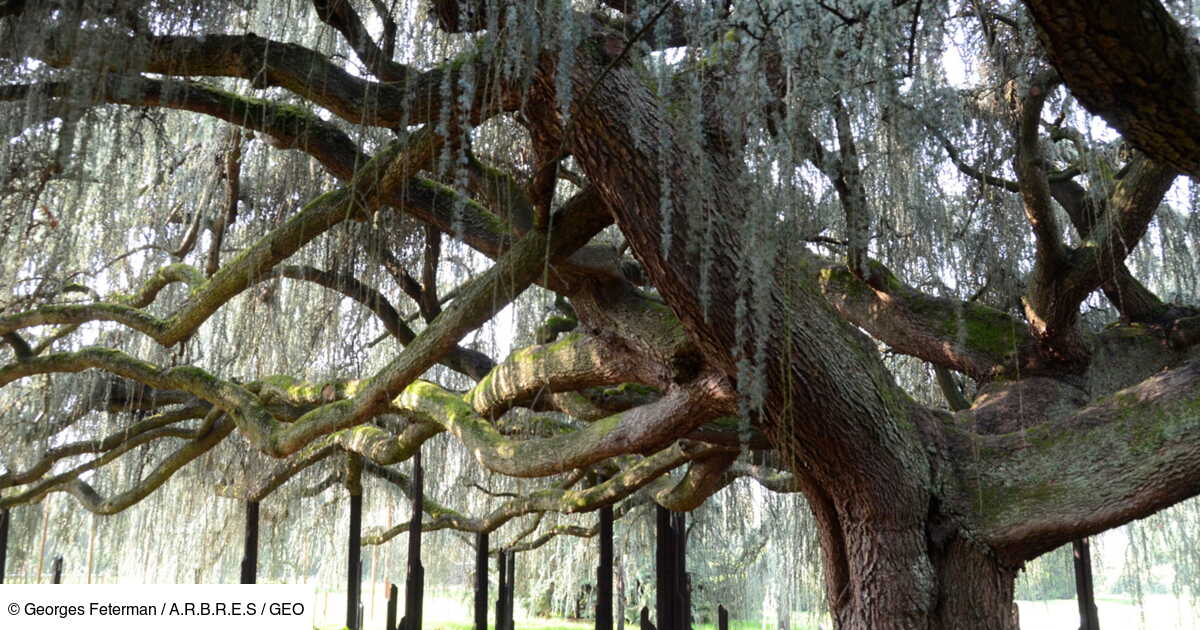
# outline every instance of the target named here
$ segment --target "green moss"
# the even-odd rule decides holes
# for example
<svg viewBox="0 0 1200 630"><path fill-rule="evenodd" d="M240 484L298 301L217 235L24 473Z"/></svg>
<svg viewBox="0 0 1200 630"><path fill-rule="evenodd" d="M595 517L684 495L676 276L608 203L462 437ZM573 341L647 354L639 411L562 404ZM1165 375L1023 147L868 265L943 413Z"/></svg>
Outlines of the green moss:
<svg viewBox="0 0 1200 630"><path fill-rule="evenodd" d="M578 325L577 319L573 317L561 315L551 315L537 330L535 336L538 343L544 344L553 342L559 334L574 330Z"/></svg>
<svg viewBox="0 0 1200 630"><path fill-rule="evenodd" d="M856 277L845 266L824 267L818 273L821 286L827 292L841 293L853 299L860 299L873 297L873 291L870 286Z"/></svg>
<svg viewBox="0 0 1200 630"><path fill-rule="evenodd" d="M635 383L623 383L614 387L608 387L601 390L601 395L609 395L614 396L631 394L635 394L641 396L647 396L661 393L659 389L651 386Z"/></svg>
<svg viewBox="0 0 1200 630"><path fill-rule="evenodd" d="M557 341L547 344L529 346L515 351L510 355L507 361L514 362L538 360L557 353L569 351L571 346L581 340L584 335L576 332L565 335Z"/></svg>
<svg viewBox="0 0 1200 630"><path fill-rule="evenodd" d="M1179 401L1164 408L1148 410L1146 404L1134 394L1122 391L1112 395L1109 402L1117 406L1121 421L1113 425L1114 429L1127 431L1125 438L1132 453L1136 455L1152 455L1169 441L1176 437L1179 432L1194 425L1200 413L1200 398Z"/></svg>
<svg viewBox="0 0 1200 630"><path fill-rule="evenodd" d="M215 380L213 376L203 369L193 366L180 366L169 369L166 374L169 378L197 383L207 383Z"/></svg>
<svg viewBox="0 0 1200 630"><path fill-rule="evenodd" d="M938 304L942 319L941 330L942 334L962 344L970 350L984 353L999 360L1003 360L1015 355L1018 348L1020 330L1009 316L999 311L977 304L968 304L960 311L945 312L945 303Z"/></svg>
<svg viewBox="0 0 1200 630"><path fill-rule="evenodd" d="M489 233L496 235L507 235L512 233L512 228L508 222L489 211L477 202L465 197L453 188L434 181L419 177L413 177L410 184L415 188L422 189L435 196L442 196L448 199L454 199L456 203L461 203L469 212L463 213L464 217L469 216L479 220L478 227Z"/></svg>
<svg viewBox="0 0 1200 630"><path fill-rule="evenodd" d="M280 374L263 377L260 381L264 384L286 389L292 387L298 383L298 379L289 375Z"/></svg>
<svg viewBox="0 0 1200 630"><path fill-rule="evenodd" d="M979 514L984 523L1012 515L1016 518L1022 518L1022 514L1031 514L1044 509L1044 506L1060 502L1068 498L1070 493L1066 485L1050 482L1030 486L1010 487L995 485L986 485L978 489L974 503L979 510Z"/></svg>

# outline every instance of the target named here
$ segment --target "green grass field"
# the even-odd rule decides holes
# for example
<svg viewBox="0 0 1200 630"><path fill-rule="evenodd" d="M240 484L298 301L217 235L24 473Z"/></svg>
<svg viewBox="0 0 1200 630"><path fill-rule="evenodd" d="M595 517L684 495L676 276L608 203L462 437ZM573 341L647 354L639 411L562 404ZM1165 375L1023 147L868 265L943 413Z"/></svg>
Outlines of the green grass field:
<svg viewBox="0 0 1200 630"><path fill-rule="evenodd" d="M1140 608L1128 597L1101 596L1097 599L1102 627L1136 630L1200 630L1200 607L1168 595L1148 595ZM423 630L473 630L470 604L463 591L435 590L426 594ZM1019 601L1021 630L1060 630L1079 627L1077 603L1073 600ZM345 592L317 593L314 621L317 630L338 630L345 627ZM593 621L555 618L539 618L526 615L519 602L514 616L517 630L592 630ZM382 630L386 620L386 601L381 591L375 594L373 605L370 591L365 589L363 597L365 617L363 630ZM828 619L794 613L789 630L813 630L832 627ZM773 619L766 626L759 620L731 620L731 630L776 630ZM694 625L694 630L716 630L715 624L703 623ZM635 623L626 625L626 630L637 630ZM495 612L493 607L489 612L493 621Z"/></svg>

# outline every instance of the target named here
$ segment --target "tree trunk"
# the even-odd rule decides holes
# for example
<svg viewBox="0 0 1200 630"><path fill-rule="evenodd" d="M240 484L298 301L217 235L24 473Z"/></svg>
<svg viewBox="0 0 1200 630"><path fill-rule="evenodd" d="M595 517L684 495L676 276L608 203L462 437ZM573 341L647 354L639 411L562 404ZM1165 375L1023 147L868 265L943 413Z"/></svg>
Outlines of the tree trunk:
<svg viewBox="0 0 1200 630"><path fill-rule="evenodd" d="M850 580L841 597L831 598L831 611L836 627L843 630L891 629L952 630L1017 630L1014 615L1013 598L1016 569L999 564L987 549L955 536L938 544L936 526L927 527L929 538L920 541L926 545L926 555L914 560L904 553L906 536L895 532L873 533L858 531L848 546L855 550L845 561ZM878 574L910 562L914 565L925 564L930 570L925 579L918 578L924 570L913 568L910 578L879 579ZM851 533L843 531L828 535L823 535L821 539L850 539Z"/></svg>
<svg viewBox="0 0 1200 630"><path fill-rule="evenodd" d="M691 344L674 351L675 382L687 382L705 370L715 371L739 388L740 413L758 425L779 452L790 454L793 472L811 506L820 530L827 594L836 627L844 629L1011 629L1014 567L1004 565L973 536L963 535L971 505L940 512L938 492L956 497L942 451L942 418L927 417L895 384L871 342L835 314L801 259L792 259L785 243L771 263L780 275L742 278L743 252L757 250L754 236L745 232L741 158L717 109L707 123L703 155L688 152L672 122L659 115L657 96L631 67L610 61L594 48L580 47L572 74L575 94L589 94L571 102L569 124L558 117L560 69L550 62L534 76L529 101L531 135L548 146L564 143L593 184L659 293L678 318ZM661 577L657 600L658 630L677 630L677 621ZM711 226L671 217L669 207L711 221ZM656 563L660 575L675 568L660 547ZM657 525L660 538L669 535L670 519L660 508ZM580 320L598 317L581 301ZM704 242L713 243L707 258L700 251ZM759 282L768 299L753 295Z"/></svg>

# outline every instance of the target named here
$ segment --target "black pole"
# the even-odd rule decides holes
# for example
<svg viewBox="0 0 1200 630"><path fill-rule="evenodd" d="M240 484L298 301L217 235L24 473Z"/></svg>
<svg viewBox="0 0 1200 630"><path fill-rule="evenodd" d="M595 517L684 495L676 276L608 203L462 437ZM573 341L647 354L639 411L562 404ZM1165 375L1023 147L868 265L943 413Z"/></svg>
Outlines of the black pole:
<svg viewBox="0 0 1200 630"><path fill-rule="evenodd" d="M406 622L405 630L421 630L422 624L423 590L423 580L424 572L421 560L421 544L423 508L423 467L421 461L421 454L419 450L414 454L414 461L411 492L413 513L410 523L408 545L408 573L406 584L405 616Z"/></svg>
<svg viewBox="0 0 1200 630"><path fill-rule="evenodd" d="M654 624L650 621L649 610L647 606L643 606L640 612L639 623L640 630L656 630Z"/></svg>
<svg viewBox="0 0 1200 630"><path fill-rule="evenodd" d="M505 624L507 617L505 610L507 599L506 589L508 573L507 572L507 553L502 550L497 553L498 573L498 597L496 605L496 616L494 630L504 630Z"/></svg>
<svg viewBox="0 0 1200 630"><path fill-rule="evenodd" d="M488 534L484 532L478 532L476 538L477 555L476 553L474 615L475 630L487 630L488 596L488 568L489 564L488 549Z"/></svg>
<svg viewBox="0 0 1200 630"><path fill-rule="evenodd" d="M387 597L387 613L385 630L397 630L396 624L398 597L398 588L394 583L389 586Z"/></svg>
<svg viewBox="0 0 1200 630"><path fill-rule="evenodd" d="M361 630L359 615L359 608L361 585L361 536L362 494L351 494L350 499L350 517L347 554L347 598L346 625L349 630Z"/></svg>
<svg viewBox="0 0 1200 630"><path fill-rule="evenodd" d="M63 559L61 554L54 559L52 566L53 577L52 580L52 584L61 584L63 565Z"/></svg>
<svg viewBox="0 0 1200 630"><path fill-rule="evenodd" d="M656 506L656 625L659 630L675 630L676 626L673 616L674 608L674 597L673 588L676 583L673 574L675 563L673 557L674 545L671 512L662 506Z"/></svg>
<svg viewBox="0 0 1200 630"><path fill-rule="evenodd" d="M728 611L723 605L718 605L718 630L728 630L729 626Z"/></svg>
<svg viewBox="0 0 1200 630"><path fill-rule="evenodd" d="M8 508L0 510L0 584L4 583L6 568L6 559L7 553L10 516L10 512Z"/></svg>
<svg viewBox="0 0 1200 630"><path fill-rule="evenodd" d="M507 570L508 574L506 588L506 595L507 599L505 609L506 617L506 621L504 630L514 630L515 594L515 551L508 551Z"/></svg>
<svg viewBox="0 0 1200 630"><path fill-rule="evenodd" d="M245 507L245 518L244 553L241 568L241 584L256 584L258 552L259 526L259 501L247 501Z"/></svg>
<svg viewBox="0 0 1200 630"><path fill-rule="evenodd" d="M1099 630L1098 611L1095 603L1093 578L1090 554L1090 544L1086 537L1073 542L1075 578L1076 582L1077 600L1080 613L1081 630Z"/></svg>
<svg viewBox="0 0 1200 630"><path fill-rule="evenodd" d="M675 582L673 590L675 607L673 613L673 619L675 623L675 630L689 630L691 625L690 596L689 578L686 568L686 513L672 513L673 560L674 564L672 574Z"/></svg>
<svg viewBox="0 0 1200 630"><path fill-rule="evenodd" d="M595 630L612 630L613 624L613 509L610 505L600 509L599 520L599 565L597 575L597 600L595 618Z"/></svg>

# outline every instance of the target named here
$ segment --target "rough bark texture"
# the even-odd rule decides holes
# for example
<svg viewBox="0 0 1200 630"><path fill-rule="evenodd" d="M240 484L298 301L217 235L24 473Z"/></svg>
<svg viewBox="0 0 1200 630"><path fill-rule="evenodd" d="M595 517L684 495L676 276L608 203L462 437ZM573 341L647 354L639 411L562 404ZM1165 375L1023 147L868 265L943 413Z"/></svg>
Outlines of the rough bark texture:
<svg viewBox="0 0 1200 630"><path fill-rule="evenodd" d="M1107 0L1102 2L1043 0L1023 0L1040 30L1041 39L1050 59L1076 98L1111 124L1139 149L1193 176L1200 176L1200 100L1197 45L1156 0Z"/></svg>

